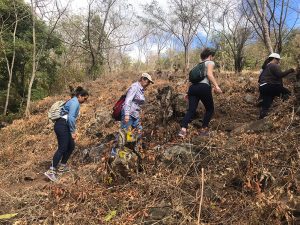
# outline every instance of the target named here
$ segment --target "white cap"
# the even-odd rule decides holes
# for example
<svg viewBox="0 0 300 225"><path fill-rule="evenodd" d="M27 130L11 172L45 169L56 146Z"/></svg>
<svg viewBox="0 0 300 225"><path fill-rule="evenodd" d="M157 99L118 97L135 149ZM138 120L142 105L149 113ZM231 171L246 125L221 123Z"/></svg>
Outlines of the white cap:
<svg viewBox="0 0 300 225"><path fill-rule="evenodd" d="M152 79L151 75L150 75L147 73L142 73L142 76L140 77L144 77L147 78L151 83L155 83L154 82Z"/></svg>
<svg viewBox="0 0 300 225"><path fill-rule="evenodd" d="M277 53L271 53L269 56L269 58L273 57L271 58L281 59L280 55Z"/></svg>

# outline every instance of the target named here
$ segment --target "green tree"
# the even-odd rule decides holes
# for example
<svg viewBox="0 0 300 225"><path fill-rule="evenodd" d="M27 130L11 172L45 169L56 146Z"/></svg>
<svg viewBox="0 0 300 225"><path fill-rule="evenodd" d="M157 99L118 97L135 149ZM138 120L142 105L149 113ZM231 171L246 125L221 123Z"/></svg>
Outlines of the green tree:
<svg viewBox="0 0 300 225"><path fill-rule="evenodd" d="M14 66L12 72L11 95L10 99L12 100L7 108L11 112L15 112L19 111L20 107L26 98L26 94L28 90L28 84L30 77L32 65L32 52L33 48L32 37L32 25L31 16L32 16L30 8L23 0L17 0L13 1L7 0L0 0L0 17L1 35L2 39L0 53L0 92L4 94L6 91L7 85L9 81L9 74L7 69L7 65L4 54L2 50L5 49L7 59L10 63L13 58L14 48L15 52ZM42 21L36 18L36 23L37 49L44 49L43 54L40 55L39 66L37 72L37 78L39 79L34 80L32 87L33 99L37 99L49 94L52 86L56 79L56 70L59 66L56 60L61 51L62 46L60 40L54 32L49 36L49 27ZM15 45L12 37L14 32L16 18L14 17L15 10L18 16L18 24L15 37ZM4 104L1 97L1 106Z"/></svg>

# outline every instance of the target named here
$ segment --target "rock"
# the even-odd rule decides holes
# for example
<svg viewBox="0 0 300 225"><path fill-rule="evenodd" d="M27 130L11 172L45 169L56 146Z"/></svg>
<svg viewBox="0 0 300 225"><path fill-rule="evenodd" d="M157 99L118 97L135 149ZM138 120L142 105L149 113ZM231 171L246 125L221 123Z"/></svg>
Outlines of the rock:
<svg viewBox="0 0 300 225"><path fill-rule="evenodd" d="M91 122L89 126L87 127L86 132L87 134L97 136L95 137L102 138L103 136L103 132L102 134L103 128L112 126L114 122L114 120L112 117L110 112L108 111L96 111L95 113L95 117Z"/></svg>
<svg viewBox="0 0 300 225"><path fill-rule="evenodd" d="M239 127L244 125L244 123L231 123L233 122L224 124L223 130L229 132L231 132L235 129Z"/></svg>
<svg viewBox="0 0 300 225"><path fill-rule="evenodd" d="M193 145L189 144L183 144L181 145L176 145L171 147L167 149L163 152L163 159L166 164L176 164L174 165L183 164L187 164L187 163L192 161L194 154L194 152Z"/></svg>
<svg viewBox="0 0 300 225"><path fill-rule="evenodd" d="M82 157L81 157L83 162L87 163L94 162L99 162L101 159L102 154L105 148L105 144L100 144L100 145L86 149L85 148L82 152Z"/></svg>
<svg viewBox="0 0 300 225"><path fill-rule="evenodd" d="M239 81L237 82L241 82L240 83L245 80L245 78L241 76L239 76L237 80Z"/></svg>
<svg viewBox="0 0 300 225"><path fill-rule="evenodd" d="M154 207L149 209L149 220L155 221L157 220L161 220L168 216L170 216L172 213L172 208L169 206L165 206L167 207Z"/></svg>
<svg viewBox="0 0 300 225"><path fill-rule="evenodd" d="M266 119L261 119L263 120L252 121L254 122L247 123L234 129L232 132L234 134L239 134L248 132L252 132L256 133L269 131L274 127L272 123Z"/></svg>
<svg viewBox="0 0 300 225"><path fill-rule="evenodd" d="M4 122L0 122L0 129L5 127L9 125L8 123Z"/></svg>
<svg viewBox="0 0 300 225"><path fill-rule="evenodd" d="M255 105L256 103L256 99L253 95L247 94L246 94L244 98L244 101L249 104Z"/></svg>
<svg viewBox="0 0 300 225"><path fill-rule="evenodd" d="M298 196L294 196L291 200L287 202L287 204L289 207L291 211L293 216L297 218L299 221L300 219L300 197Z"/></svg>
<svg viewBox="0 0 300 225"><path fill-rule="evenodd" d="M188 103L185 97L187 95L183 94L178 94L174 96L173 107L174 111L174 115L178 117L184 116L186 112Z"/></svg>
<svg viewBox="0 0 300 225"><path fill-rule="evenodd" d="M24 176L24 181L30 182L36 180L37 177L35 173L28 171L26 174L26 176Z"/></svg>
<svg viewBox="0 0 300 225"><path fill-rule="evenodd" d="M159 110L158 115L164 126L166 123L173 115L172 99L173 93L173 89L171 86L167 86L160 89L158 89L158 93L156 97L157 100L159 105Z"/></svg>
<svg viewBox="0 0 300 225"><path fill-rule="evenodd" d="M169 165L171 164L176 166L181 165L186 165L194 160L195 160L195 156L200 157L198 158L205 157L209 158L209 152L200 145L194 144L182 144L180 145L175 145L171 147L164 150L162 154L162 160L165 164ZM200 142L203 143L203 141Z"/></svg>
<svg viewBox="0 0 300 225"><path fill-rule="evenodd" d="M114 121L114 119L112 117L110 112L108 111L96 111L95 116L96 122L107 127L113 123Z"/></svg>
<svg viewBox="0 0 300 225"><path fill-rule="evenodd" d="M145 114L152 115L154 115L156 120L155 123L152 119L151 123L154 124L160 123L164 126L167 125L167 122L174 118L184 117L187 107L187 102L185 98L185 94L175 93L173 87L172 87L168 85L158 89L156 94L155 92L154 94L156 98L151 101L156 103L155 104L144 105L145 113Z"/></svg>

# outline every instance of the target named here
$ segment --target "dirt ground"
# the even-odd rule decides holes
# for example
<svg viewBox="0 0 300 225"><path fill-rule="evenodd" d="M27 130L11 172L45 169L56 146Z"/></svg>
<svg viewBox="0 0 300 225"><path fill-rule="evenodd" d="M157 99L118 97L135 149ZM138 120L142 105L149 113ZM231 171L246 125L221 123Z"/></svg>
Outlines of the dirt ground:
<svg viewBox="0 0 300 225"><path fill-rule="evenodd" d="M224 92L222 95L214 95L215 113L210 125L210 137L199 137L197 133L204 107L199 106L199 113L189 128L188 136L185 140L178 138L179 124L186 107L186 102L176 103L177 111L172 109L175 100L186 93L183 75L177 74L155 76L155 83L146 92L147 101L142 119L144 130L144 147L141 151L143 159L143 171L138 173L132 171L130 180L121 180L107 181L106 167L114 133L118 130L119 124L111 120L110 115L113 104L126 90L132 82L138 78L138 74L122 74L112 77L106 77L93 82L82 84L91 94L88 102L81 107L81 114L78 120L78 130L79 136L75 151L70 160L71 172L63 175L57 183L50 182L42 175L48 168L56 148L56 140L52 125L47 118L47 109L57 100L68 98L67 94L63 96L48 97L41 101L34 103L32 116L28 119L16 120L10 125L0 130L0 214L17 213L15 217L5 220L0 220L0 224L165 224L300 224L300 149L299 145L300 119L295 110L295 99L293 95L287 100L276 99L269 116L263 120L258 120L259 109L256 105L258 96L257 83L258 74L249 72L241 75L222 73L217 75L220 85ZM164 87L172 87L171 105L163 105L160 96ZM289 79L284 83L293 92L293 79Z"/></svg>

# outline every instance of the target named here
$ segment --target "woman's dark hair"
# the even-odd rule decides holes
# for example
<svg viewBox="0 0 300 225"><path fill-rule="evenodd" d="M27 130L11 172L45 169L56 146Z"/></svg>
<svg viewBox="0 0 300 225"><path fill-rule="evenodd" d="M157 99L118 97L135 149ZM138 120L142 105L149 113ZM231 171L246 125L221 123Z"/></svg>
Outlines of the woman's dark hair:
<svg viewBox="0 0 300 225"><path fill-rule="evenodd" d="M274 59L274 57L270 57L268 58L267 58L264 62L262 66L263 71L269 63Z"/></svg>
<svg viewBox="0 0 300 225"><path fill-rule="evenodd" d="M88 91L84 89L80 86L78 86L74 91L74 88L70 86L71 93L71 97L77 96L75 97L81 96L86 97L84 96L89 96L89 95Z"/></svg>
<svg viewBox="0 0 300 225"><path fill-rule="evenodd" d="M206 48L201 52L200 56L202 61L203 60L207 58L211 55L211 56L215 56L216 52L216 50L211 48Z"/></svg>

